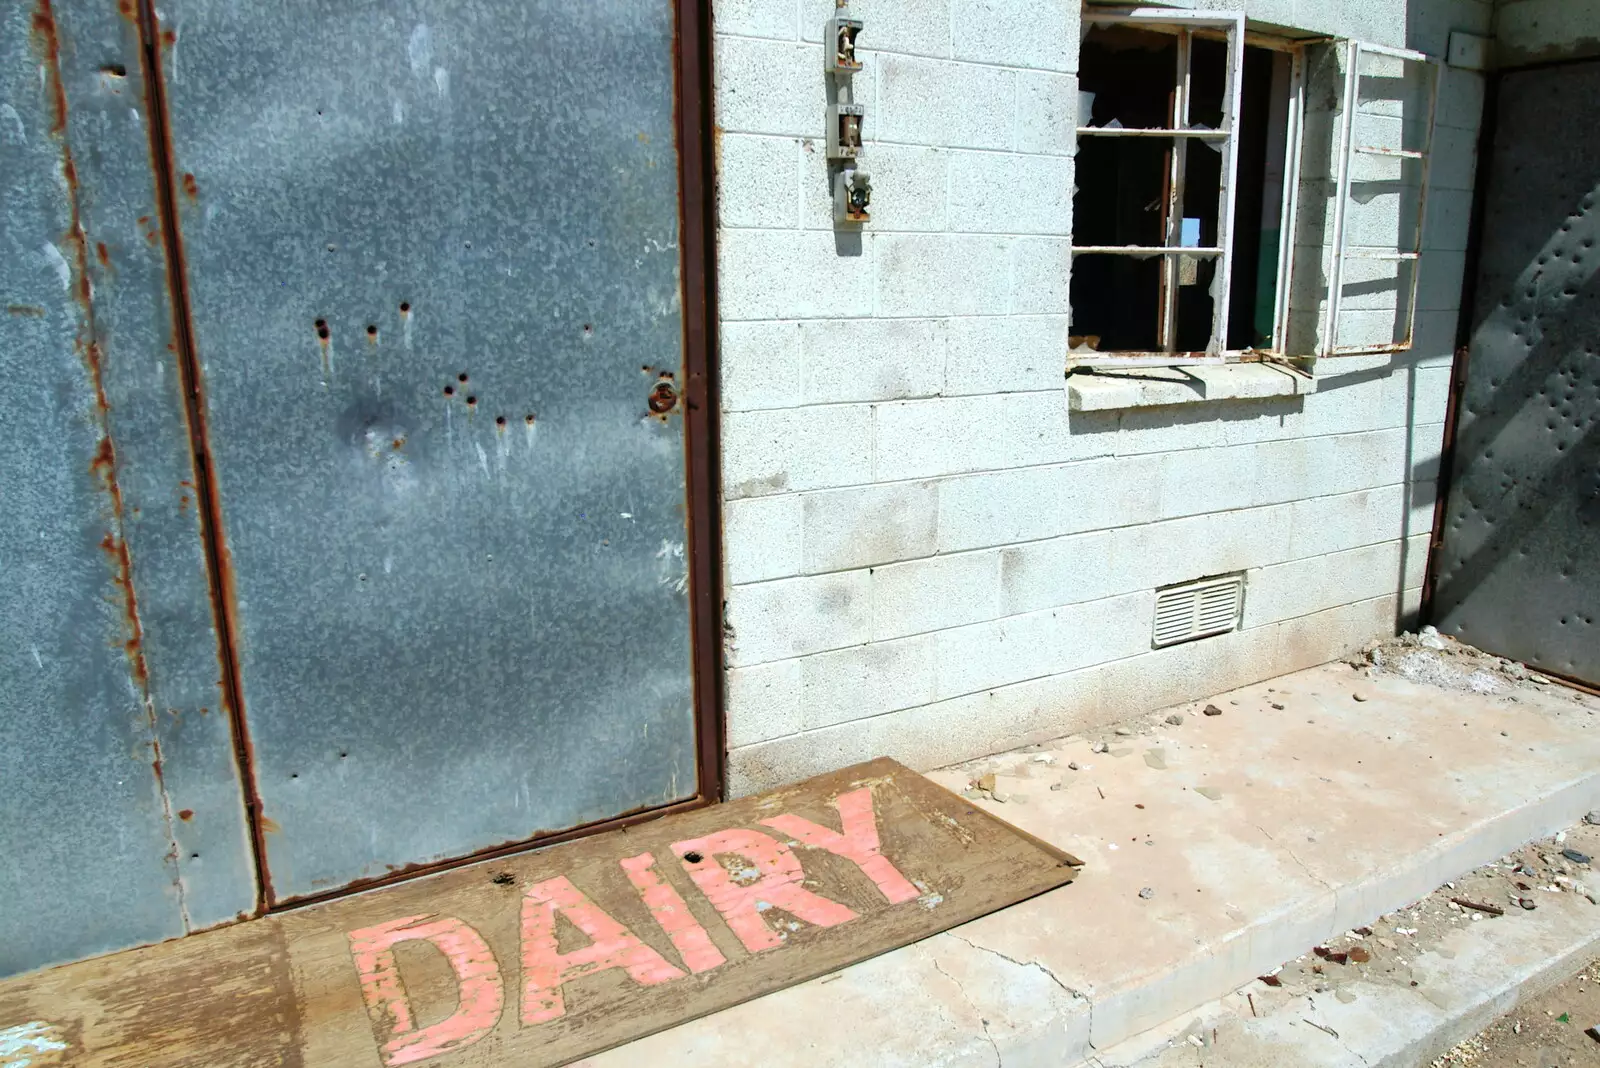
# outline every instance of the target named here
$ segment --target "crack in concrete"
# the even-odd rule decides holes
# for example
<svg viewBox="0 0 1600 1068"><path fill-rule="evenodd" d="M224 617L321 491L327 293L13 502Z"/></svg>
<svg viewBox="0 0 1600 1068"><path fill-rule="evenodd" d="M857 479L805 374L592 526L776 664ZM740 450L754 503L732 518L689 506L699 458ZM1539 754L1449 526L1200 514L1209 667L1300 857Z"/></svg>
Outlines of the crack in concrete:
<svg viewBox="0 0 1600 1068"><path fill-rule="evenodd" d="M946 931L948 935L976 950L991 954L1020 967L1037 969L1045 974L1062 990L1075 999L1089 1001L1086 995L1068 986L1049 968L1040 962L1018 960L990 947L978 944L951 931Z"/></svg>
<svg viewBox="0 0 1600 1068"><path fill-rule="evenodd" d="M957 988L963 999L977 1016L983 1031L984 1037L991 1047L996 1057L995 1068L1003 1068L1003 1056L989 1028L989 1024L982 1011L971 998L966 991L962 983L952 974L944 969L937 959L930 955L930 959L935 969L951 981Z"/></svg>
<svg viewBox="0 0 1600 1068"><path fill-rule="evenodd" d="M1311 870L1297 853L1285 843L1281 843L1261 825L1257 824L1254 826L1270 841L1279 847L1300 869L1310 880L1327 890L1336 891L1334 884L1323 878Z"/></svg>

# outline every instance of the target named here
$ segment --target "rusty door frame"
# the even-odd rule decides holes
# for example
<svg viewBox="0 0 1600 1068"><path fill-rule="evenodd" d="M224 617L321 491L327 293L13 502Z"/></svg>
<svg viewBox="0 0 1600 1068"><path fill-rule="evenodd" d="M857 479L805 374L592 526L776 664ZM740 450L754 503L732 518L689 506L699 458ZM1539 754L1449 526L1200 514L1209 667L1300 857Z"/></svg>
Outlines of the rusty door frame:
<svg viewBox="0 0 1600 1068"><path fill-rule="evenodd" d="M710 0L672 0L676 14L674 116L677 133L684 383L679 408L685 425L686 529L689 551L690 632L696 742L696 796L443 861L411 867L314 895L278 900L271 887L251 743L241 699L232 579L208 441L202 363L198 355L189 300L162 55L163 32L152 0L119 0L119 10L137 24L151 120L148 125L172 307L174 347L183 384L219 644L219 658L251 834L257 889L255 916L348 895L378 886L546 846L720 802L725 790L723 690L719 395L716 354L716 275Z"/></svg>

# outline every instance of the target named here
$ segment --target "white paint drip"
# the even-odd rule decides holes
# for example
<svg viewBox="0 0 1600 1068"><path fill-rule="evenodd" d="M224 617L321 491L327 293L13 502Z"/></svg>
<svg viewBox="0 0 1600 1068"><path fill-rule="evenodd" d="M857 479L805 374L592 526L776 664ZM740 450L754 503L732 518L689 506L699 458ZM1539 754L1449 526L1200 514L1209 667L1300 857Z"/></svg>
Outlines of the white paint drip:
<svg viewBox="0 0 1600 1068"><path fill-rule="evenodd" d="M526 445L530 452L534 445L537 432L537 424L525 422L523 432Z"/></svg>
<svg viewBox="0 0 1600 1068"><path fill-rule="evenodd" d="M392 103L392 122L396 125L403 125L405 116L404 104L401 100L395 99Z"/></svg>
<svg viewBox="0 0 1600 1068"><path fill-rule="evenodd" d="M622 512L618 514L620 518L631 520L635 520L633 514L629 512Z"/></svg>
<svg viewBox="0 0 1600 1068"><path fill-rule="evenodd" d="M474 447L476 451L480 466L486 478L490 476L490 472L487 454L482 445L475 442Z"/></svg>
<svg viewBox="0 0 1600 1068"><path fill-rule="evenodd" d="M27 1068L34 1064L34 1056L64 1051L69 1048L60 1029L54 1025L37 1020L0 1029L0 1068Z"/></svg>
<svg viewBox="0 0 1600 1068"><path fill-rule="evenodd" d="M6 142L13 144L26 144L27 140L24 124L17 110L11 104L0 104L0 119L4 120L6 132Z"/></svg>
<svg viewBox="0 0 1600 1068"><path fill-rule="evenodd" d="M31 647L32 655L36 662L36 665L42 670L44 666L40 652L36 646Z"/></svg>
<svg viewBox="0 0 1600 1068"><path fill-rule="evenodd" d="M502 475L506 473L510 449L509 437L505 432L497 433L496 450L496 465L498 472Z"/></svg>
<svg viewBox="0 0 1600 1068"><path fill-rule="evenodd" d="M413 75L420 77L426 75L431 59L431 41L430 32L426 24L418 24L413 30L407 43L407 57Z"/></svg>
<svg viewBox="0 0 1600 1068"><path fill-rule="evenodd" d="M63 290L70 290L72 270L66 259L55 245L50 242L41 247L46 260L53 269Z"/></svg>
<svg viewBox="0 0 1600 1068"><path fill-rule="evenodd" d="M447 70L441 67L435 67L433 73L433 77L437 93L442 98L448 97L449 93L449 74Z"/></svg>
<svg viewBox="0 0 1600 1068"><path fill-rule="evenodd" d="M412 346L412 339L413 321L416 315L415 309L402 313L403 324L402 331L403 342L408 351Z"/></svg>

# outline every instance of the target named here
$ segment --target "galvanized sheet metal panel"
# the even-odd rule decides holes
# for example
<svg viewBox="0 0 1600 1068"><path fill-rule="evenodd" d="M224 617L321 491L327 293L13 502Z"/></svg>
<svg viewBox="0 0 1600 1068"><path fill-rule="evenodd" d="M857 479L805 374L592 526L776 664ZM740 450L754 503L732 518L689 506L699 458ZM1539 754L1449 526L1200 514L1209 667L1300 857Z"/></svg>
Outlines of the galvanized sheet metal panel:
<svg viewBox="0 0 1600 1068"><path fill-rule="evenodd" d="M1439 627L1487 650L1600 686L1600 305L1600 248L1600 136L1593 116L1600 113L1600 62L1505 74L1501 79L1495 143L1489 173L1467 380L1459 411L1455 459L1433 597Z"/></svg>
<svg viewBox="0 0 1600 1068"><path fill-rule="evenodd" d="M253 908L255 886L229 726L217 690L217 654L195 510L184 498L191 457L168 335L161 243L152 240L154 208L136 36L109 4L5 9L0 21L0 176L5 224L0 245L0 378L9 385L0 431L0 623L0 813L0 975L177 935Z"/></svg>
<svg viewBox="0 0 1600 1068"><path fill-rule="evenodd" d="M172 39L164 55L196 341L231 568L240 667L273 891L278 901L693 795L696 789L688 610L682 417L646 405L665 373L667 403L683 373L671 5L666 1L565 3L420 0L256 5L180 0L161 9Z"/></svg>

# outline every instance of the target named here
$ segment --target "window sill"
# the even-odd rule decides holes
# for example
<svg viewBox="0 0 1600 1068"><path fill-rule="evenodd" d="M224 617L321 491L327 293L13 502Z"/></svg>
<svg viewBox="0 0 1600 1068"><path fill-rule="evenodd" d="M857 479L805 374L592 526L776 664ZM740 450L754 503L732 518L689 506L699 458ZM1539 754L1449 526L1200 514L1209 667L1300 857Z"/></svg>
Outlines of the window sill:
<svg viewBox="0 0 1600 1068"><path fill-rule="evenodd" d="M1316 392L1316 380L1271 363L1236 364L1118 370L1102 367L1092 373L1084 372L1071 375L1067 380L1068 409L1072 411L1098 411L1183 404L1211 401L1261 399L1309 394Z"/></svg>

